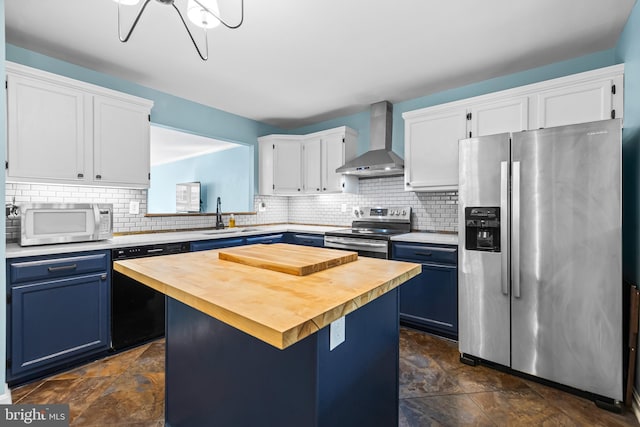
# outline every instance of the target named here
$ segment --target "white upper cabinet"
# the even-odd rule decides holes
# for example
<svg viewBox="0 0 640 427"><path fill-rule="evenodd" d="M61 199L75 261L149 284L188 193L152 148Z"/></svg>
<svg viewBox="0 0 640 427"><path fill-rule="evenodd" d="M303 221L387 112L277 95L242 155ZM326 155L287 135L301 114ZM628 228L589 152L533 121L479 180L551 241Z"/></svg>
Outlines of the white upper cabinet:
<svg viewBox="0 0 640 427"><path fill-rule="evenodd" d="M313 137L304 140L302 144L303 154L303 168L304 172L303 193L320 193L322 190L322 159L323 146L321 138L317 137Z"/></svg>
<svg viewBox="0 0 640 427"><path fill-rule="evenodd" d="M579 82L569 85L542 91L534 95L537 108L537 121L534 128L543 128L595 121L618 117L622 117L622 75L611 78L606 78L593 81Z"/></svg>
<svg viewBox="0 0 640 427"><path fill-rule="evenodd" d="M85 145L86 131L84 119L85 109L85 96L83 92L66 86L49 83L23 76L8 75L8 142L7 157L8 163L7 178L28 180L36 182L40 181L61 182L76 181L82 183L90 179L85 174Z"/></svg>
<svg viewBox="0 0 640 427"><path fill-rule="evenodd" d="M273 162L274 166L273 174L274 186L274 194L294 194L302 192L302 145L301 141L293 140L281 140L274 142L274 158Z"/></svg>
<svg viewBox="0 0 640 427"><path fill-rule="evenodd" d="M623 117L623 64L609 67L445 104L404 113L405 127L405 189L411 191L456 191L458 187L458 140L464 138L550 127Z"/></svg>
<svg viewBox="0 0 640 427"><path fill-rule="evenodd" d="M138 185L142 187L149 187L150 153L150 145L149 110L145 107L111 98L95 96L94 103L94 180L115 186L123 185Z"/></svg>
<svg viewBox="0 0 640 427"><path fill-rule="evenodd" d="M458 140L467 137L467 111L463 108L433 110L427 115L405 116L405 189L413 191L445 191L457 189L458 179Z"/></svg>
<svg viewBox="0 0 640 427"><path fill-rule="evenodd" d="M529 129L529 120L528 97L515 97L502 100L475 105L469 108L470 130L470 135L474 137L509 132L515 132Z"/></svg>
<svg viewBox="0 0 640 427"><path fill-rule="evenodd" d="M330 192L357 192L357 177L349 177L336 173L336 169L355 156L357 141L357 132L345 127L342 127L306 135L270 135L258 138L259 146L259 188L260 194L278 194L285 195L318 194Z"/></svg>
<svg viewBox="0 0 640 427"><path fill-rule="evenodd" d="M336 172L335 170L356 156L357 136L356 131L343 127L333 131L328 131L321 136L322 144L322 154L321 158L322 172L322 192L357 192L358 186L358 178L354 176L348 176Z"/></svg>
<svg viewBox="0 0 640 427"><path fill-rule="evenodd" d="M7 101L8 109L7 182L30 182L144 188L149 187L150 156L149 137L149 115L153 102L13 63L7 63Z"/></svg>

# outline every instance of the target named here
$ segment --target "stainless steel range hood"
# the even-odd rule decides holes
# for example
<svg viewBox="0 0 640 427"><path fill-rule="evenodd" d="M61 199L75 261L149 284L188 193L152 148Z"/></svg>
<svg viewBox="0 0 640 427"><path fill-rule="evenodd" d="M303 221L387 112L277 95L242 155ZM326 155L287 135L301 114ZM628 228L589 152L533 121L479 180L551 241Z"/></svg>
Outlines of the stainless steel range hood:
<svg viewBox="0 0 640 427"><path fill-rule="evenodd" d="M386 176L400 175L404 174L404 161L392 151L392 104L387 101L383 101L371 105L370 146L368 151L346 163L342 166L336 169L336 173L341 173L363 177Z"/></svg>

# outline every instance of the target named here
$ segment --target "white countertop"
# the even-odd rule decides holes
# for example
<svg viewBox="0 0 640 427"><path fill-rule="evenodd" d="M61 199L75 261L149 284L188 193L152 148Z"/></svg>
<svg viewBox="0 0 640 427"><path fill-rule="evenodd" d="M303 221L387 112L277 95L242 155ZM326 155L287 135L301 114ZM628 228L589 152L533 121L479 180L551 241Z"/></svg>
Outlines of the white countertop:
<svg viewBox="0 0 640 427"><path fill-rule="evenodd" d="M169 232L156 232L118 236L103 241L61 244L33 246L22 247L16 243L10 243L6 245L6 258L13 258L31 256L48 255L88 251L112 249L144 245L210 240L243 236L259 235L269 233L297 232L315 234L323 234L328 231L342 229L346 227L318 226L291 224L281 224L279 225L257 226L240 227L231 229L216 230L212 229L207 230Z"/></svg>
<svg viewBox="0 0 640 427"><path fill-rule="evenodd" d="M392 241L397 241L413 243L444 244L451 245L458 245L458 234L456 233L421 232L413 232L405 234L397 235L391 238Z"/></svg>

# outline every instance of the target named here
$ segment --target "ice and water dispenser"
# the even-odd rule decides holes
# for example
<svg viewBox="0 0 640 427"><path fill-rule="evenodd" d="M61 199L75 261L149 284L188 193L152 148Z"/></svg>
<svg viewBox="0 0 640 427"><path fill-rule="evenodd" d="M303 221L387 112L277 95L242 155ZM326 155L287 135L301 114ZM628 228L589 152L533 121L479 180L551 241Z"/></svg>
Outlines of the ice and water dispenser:
<svg viewBox="0 0 640 427"><path fill-rule="evenodd" d="M470 250L500 252L500 207L465 207L465 249Z"/></svg>

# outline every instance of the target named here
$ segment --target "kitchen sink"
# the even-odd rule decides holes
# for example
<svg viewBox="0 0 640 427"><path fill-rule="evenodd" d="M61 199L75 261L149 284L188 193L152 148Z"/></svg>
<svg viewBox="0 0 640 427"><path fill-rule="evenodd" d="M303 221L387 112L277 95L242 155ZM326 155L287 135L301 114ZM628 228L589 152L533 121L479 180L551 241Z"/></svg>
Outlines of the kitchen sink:
<svg viewBox="0 0 640 427"><path fill-rule="evenodd" d="M213 230L201 232L201 234L211 235L224 234L233 233L246 232L255 231L259 231L259 229L255 228L235 228L233 229L227 229Z"/></svg>
<svg viewBox="0 0 640 427"><path fill-rule="evenodd" d="M201 234L212 235L223 234L232 233L236 233L239 231L237 230L228 230L223 229L219 230L215 230L203 232L201 232Z"/></svg>

